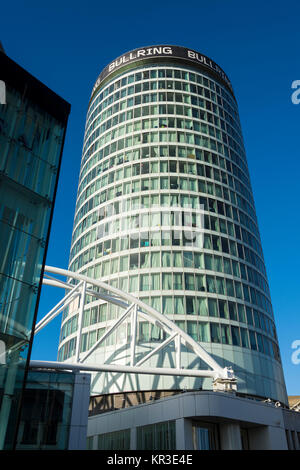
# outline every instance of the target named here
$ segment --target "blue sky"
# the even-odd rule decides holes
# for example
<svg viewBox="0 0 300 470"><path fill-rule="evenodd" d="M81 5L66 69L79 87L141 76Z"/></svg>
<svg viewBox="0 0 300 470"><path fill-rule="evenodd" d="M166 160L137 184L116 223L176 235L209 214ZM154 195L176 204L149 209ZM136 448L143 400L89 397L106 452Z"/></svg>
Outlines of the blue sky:
<svg viewBox="0 0 300 470"><path fill-rule="evenodd" d="M292 395L300 394L300 366L292 363L292 342L300 339L299 288L299 169L299 141L300 105L293 105L291 99L291 85L294 80L300 80L300 65L299 54L300 32L299 26L300 4L296 1L270 1L202 0L183 2L176 0L141 2L134 1L116 2L53 0L49 2L15 0L2 5L0 39L8 55L27 70L72 104L64 152L47 263L67 269L87 104L94 83L102 68L122 53L138 47L157 44L175 44L195 49L210 57L223 68L231 80L238 103L266 264L288 392ZM32 355L34 359L55 360L59 335L60 318L44 329L36 339ZM61 292L52 288L45 288L40 302L40 318L60 299Z"/></svg>

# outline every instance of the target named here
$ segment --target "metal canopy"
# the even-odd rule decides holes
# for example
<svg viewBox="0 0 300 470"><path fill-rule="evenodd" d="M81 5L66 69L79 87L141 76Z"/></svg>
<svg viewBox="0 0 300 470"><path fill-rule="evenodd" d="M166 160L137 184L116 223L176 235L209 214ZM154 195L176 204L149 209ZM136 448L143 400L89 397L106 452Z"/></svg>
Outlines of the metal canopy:
<svg viewBox="0 0 300 470"><path fill-rule="evenodd" d="M74 361L68 362L31 361L30 366L36 368L74 370L97 372L109 372L197 377L209 377L213 379L213 390L230 391L236 391L236 379L230 367L222 368L205 350L202 346L167 317L129 293L124 292L101 281L64 269L46 266L43 284L58 287L68 292L35 326L35 335L39 332L71 303L75 298L79 297L78 326L76 336L76 347ZM86 295L114 304L124 309L123 313L113 322L105 332L88 351L80 354L81 337L83 325L83 317ZM87 361L93 352L125 321L131 323L130 352L130 361L129 365L113 364L95 364ZM143 357L137 361L136 354L136 349L139 320L150 322L164 331L166 338ZM171 343L174 343L175 351L175 368L147 367L147 361L153 356ZM210 368L202 370L183 368L181 364L181 355L182 345L188 348ZM52 275L65 276L69 282L62 281Z"/></svg>

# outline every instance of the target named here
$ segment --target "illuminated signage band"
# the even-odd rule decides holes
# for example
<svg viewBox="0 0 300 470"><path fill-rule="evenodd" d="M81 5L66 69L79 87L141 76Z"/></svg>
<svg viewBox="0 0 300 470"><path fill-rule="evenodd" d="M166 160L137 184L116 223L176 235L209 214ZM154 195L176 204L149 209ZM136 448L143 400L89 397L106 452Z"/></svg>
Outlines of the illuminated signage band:
<svg viewBox="0 0 300 470"><path fill-rule="evenodd" d="M110 74L127 64L133 62L146 59L152 57L172 57L182 59L196 63L208 68L218 74L226 83L232 92L232 87L230 81L224 71L213 61L206 56L193 50L182 47L174 46L152 46L150 47L136 49L121 56L116 59L103 69L96 82L92 92L92 95L101 82Z"/></svg>

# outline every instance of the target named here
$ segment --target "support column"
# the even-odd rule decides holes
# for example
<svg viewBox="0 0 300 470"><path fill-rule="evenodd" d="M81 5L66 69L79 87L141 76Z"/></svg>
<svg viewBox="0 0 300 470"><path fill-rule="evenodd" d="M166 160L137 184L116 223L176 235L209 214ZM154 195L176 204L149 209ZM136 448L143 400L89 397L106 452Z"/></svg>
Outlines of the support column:
<svg viewBox="0 0 300 470"><path fill-rule="evenodd" d="M137 429L136 427L132 427L131 429L130 436L130 450L136 450L137 448Z"/></svg>
<svg viewBox="0 0 300 470"><path fill-rule="evenodd" d="M136 346L137 326L137 305L134 305L131 317L131 342L130 361L130 365L133 366L134 366L135 362L135 350Z"/></svg>
<svg viewBox="0 0 300 470"><path fill-rule="evenodd" d="M176 357L176 368L179 369L181 368L181 340L180 335L177 335L175 339L175 343Z"/></svg>
<svg viewBox="0 0 300 470"><path fill-rule="evenodd" d="M81 289L80 302L79 307L78 324L76 341L75 362L78 363L79 361L80 350L81 340L81 336L83 320L84 307L85 303L86 287L86 282L84 281Z"/></svg>
<svg viewBox="0 0 300 470"><path fill-rule="evenodd" d="M175 426L176 434L176 450L194 450L193 443L192 426L192 422L188 419L181 418L176 420Z"/></svg>
<svg viewBox="0 0 300 470"><path fill-rule="evenodd" d="M90 390L91 376L88 374L76 373L74 379L71 417L68 446L68 450L86 450L86 440L87 434L88 418L90 395Z"/></svg>

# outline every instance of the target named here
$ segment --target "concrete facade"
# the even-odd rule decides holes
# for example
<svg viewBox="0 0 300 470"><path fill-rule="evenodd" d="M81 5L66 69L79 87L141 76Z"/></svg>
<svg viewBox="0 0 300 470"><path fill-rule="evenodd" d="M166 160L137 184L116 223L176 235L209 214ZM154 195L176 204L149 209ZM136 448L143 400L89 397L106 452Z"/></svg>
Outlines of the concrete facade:
<svg viewBox="0 0 300 470"><path fill-rule="evenodd" d="M238 397L233 394L214 392L199 391L183 393L152 402L115 411L100 414L89 418L88 427L89 448L94 449L98 448L97 436L107 433L111 433L127 429L131 433L130 446L131 451L137 449L137 436L141 427L175 420L176 444L175 450L197 450L197 445L194 438L195 428L200 425L209 428L214 426L215 450L278 450L299 449L300 423L300 414L277 406L275 404Z"/></svg>

